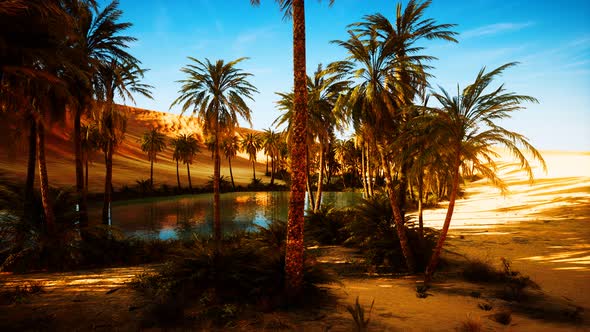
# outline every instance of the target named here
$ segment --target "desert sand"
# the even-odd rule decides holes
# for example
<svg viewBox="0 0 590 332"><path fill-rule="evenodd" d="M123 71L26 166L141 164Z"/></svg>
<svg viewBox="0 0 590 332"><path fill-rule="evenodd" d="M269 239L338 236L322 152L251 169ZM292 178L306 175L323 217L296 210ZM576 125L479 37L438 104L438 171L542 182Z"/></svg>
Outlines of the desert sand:
<svg viewBox="0 0 590 332"><path fill-rule="evenodd" d="M137 180L150 179L150 164L145 153L141 151L139 140L143 133L152 128L156 128L170 139L178 134L191 133L199 135L203 143L202 129L197 120L189 116L181 116L176 114L152 111L130 107L122 107L127 115L127 126L124 141L116 150L113 160L113 188L118 191L124 185L134 186ZM75 176L73 142L71 136L73 126L69 118L64 122L54 122L47 138L47 164L50 186L60 187L75 186ZM26 174L27 146L26 132L15 130L15 119L3 114L0 126L0 163L0 174L11 180L24 181ZM157 155L157 161L154 165L154 186L165 184L176 187L176 163L172 158L172 149L168 146L165 151ZM201 151L197 154L191 167L192 186L202 186L209 180L213 173L212 153L201 143ZM104 191L104 157L101 151L92 153L89 169L89 193L99 193ZM232 161L233 176L237 185L249 184L252 179L252 166L246 153L240 153ZM257 178L262 178L266 184L271 179L264 176L266 158L261 150L257 157L256 172ZM181 185L188 187L186 165L180 164L179 168ZM229 179L229 170L227 161L222 154L221 173ZM250 132L249 128L238 128L237 133Z"/></svg>

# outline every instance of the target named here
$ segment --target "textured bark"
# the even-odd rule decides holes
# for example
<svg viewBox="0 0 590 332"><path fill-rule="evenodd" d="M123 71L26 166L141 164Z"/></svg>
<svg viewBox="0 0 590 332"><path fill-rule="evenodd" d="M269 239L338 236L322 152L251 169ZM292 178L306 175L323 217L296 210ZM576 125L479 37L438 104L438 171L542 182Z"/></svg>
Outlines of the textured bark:
<svg viewBox="0 0 590 332"><path fill-rule="evenodd" d="M386 184L389 195L390 203L392 207L396 229L400 243L400 246L406 262L407 269L412 274L415 270L415 260L409 244L404 223L400 209L398 205L397 194L394 187L390 168L388 163L385 158L384 152L380 150L381 163L384 171Z"/></svg>
<svg viewBox="0 0 590 332"><path fill-rule="evenodd" d="M189 184L189 189L192 190L192 182L190 172L190 164L188 163L186 163L187 169L188 182Z"/></svg>
<svg viewBox="0 0 590 332"><path fill-rule="evenodd" d="M222 237L221 232L220 207L220 159L219 136L219 123L218 118L216 118L215 123L214 163L214 179L213 183L214 195L214 238L218 249L220 248L221 238ZM218 109L217 111L217 115L218 117Z"/></svg>
<svg viewBox="0 0 590 332"><path fill-rule="evenodd" d="M40 189L47 231L51 233L55 228L55 218L51 201L49 195L49 187L45 153L45 130L44 125L40 120L37 124L37 149L38 157L37 155L40 184Z"/></svg>
<svg viewBox="0 0 590 332"><path fill-rule="evenodd" d="M303 243L304 225L304 213L306 178L306 164L300 162L306 158L307 116L306 62L305 49L305 17L303 0L293 0L292 4L293 24L294 93L294 109L293 134L290 148L291 162L291 190L289 203L285 272L286 276L285 284L287 295L293 298L300 295L303 283L303 263L304 247Z"/></svg>
<svg viewBox="0 0 590 332"><path fill-rule="evenodd" d="M228 162L229 166L230 176L232 187L232 188L235 192L235 187L233 175L231 161L231 157L228 157ZM272 180L271 183L272 185Z"/></svg>
<svg viewBox="0 0 590 332"><path fill-rule="evenodd" d="M275 173L275 157L271 158L271 177L270 184L271 186L274 185ZM233 185L233 180L232 183Z"/></svg>
<svg viewBox="0 0 590 332"><path fill-rule="evenodd" d="M76 190L78 197L78 201L80 226L83 227L87 226L88 222L87 199L87 189L84 184L84 173L82 157L83 153L81 139L81 116L84 110L82 106L78 106L75 111L74 120L74 140L75 162L76 184Z"/></svg>
<svg viewBox="0 0 590 332"><path fill-rule="evenodd" d="M114 148L112 143L107 143L107 149L105 153L105 180L104 195L102 215L102 221L104 225L110 225L110 214L112 198L112 168L113 148Z"/></svg>
<svg viewBox="0 0 590 332"><path fill-rule="evenodd" d="M322 190L323 178L325 164L324 162L325 156L324 149L322 146L320 149L320 158L319 162L320 164L318 176L317 188L315 202L314 210L312 211L316 212L320 209L321 203Z"/></svg>
<svg viewBox="0 0 590 332"><path fill-rule="evenodd" d="M444 223L436 246L433 251L431 258L425 272L425 278L424 282L427 286L431 282L433 274L438 264L440 257L448 232L454 209L457 194L459 187L459 178L460 156L459 151L456 157L456 161L454 167L454 173L453 177L452 188L449 199L449 203Z"/></svg>
<svg viewBox="0 0 590 332"><path fill-rule="evenodd" d="M179 172L179 161L177 158L176 163L176 170L177 184L179 191L181 188Z"/></svg>
<svg viewBox="0 0 590 332"><path fill-rule="evenodd" d="M410 166L408 162L403 162L399 174L399 186L397 195L398 205L400 209L402 220L405 220L405 215L407 202L406 195L407 190L408 186L408 181L407 174L409 170Z"/></svg>
<svg viewBox="0 0 590 332"><path fill-rule="evenodd" d="M29 147L28 151L27 174L25 186L24 207L24 216L25 220L31 221L33 217L34 187L35 177L36 171L35 167L37 162L36 158L37 152L37 129L36 122L33 116L29 114Z"/></svg>

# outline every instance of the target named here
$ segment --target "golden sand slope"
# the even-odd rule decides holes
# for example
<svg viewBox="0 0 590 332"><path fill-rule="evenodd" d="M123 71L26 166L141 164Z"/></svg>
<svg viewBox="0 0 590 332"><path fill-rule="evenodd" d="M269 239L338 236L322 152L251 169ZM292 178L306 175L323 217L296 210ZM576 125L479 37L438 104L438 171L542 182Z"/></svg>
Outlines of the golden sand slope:
<svg viewBox="0 0 590 332"><path fill-rule="evenodd" d="M202 136L201 127L195 119L190 117L129 107L125 107L128 118L125 139L114 155L113 176L113 184L115 189L125 185L134 185L137 180L148 179L150 174L150 166L145 153L141 151L139 141L144 132L152 128L156 128L171 138L184 133L195 133ZM71 123L55 124L47 138L47 160L50 186L75 186L75 173ZM27 149L26 137L27 131L14 131L17 126L14 119L3 116L0 127L0 175L13 180L22 181L26 174ZM167 184L176 187L176 164L172 159L172 151L169 146L164 152L158 155L158 160L154 167L154 185ZM192 184L197 186L205 183L213 173L211 154L202 144L200 151L191 167ZM95 152L91 159L89 178L89 192L102 192L104 188L104 158L101 152ZM232 163L233 174L237 184L249 184L252 178L252 166L246 154L240 153ZM264 177L263 154L259 152L256 176L268 183L269 179ZM181 186L188 186L186 166L181 164L180 168ZM222 155L222 175L229 176L227 161ZM238 132L245 132L250 130L242 128Z"/></svg>

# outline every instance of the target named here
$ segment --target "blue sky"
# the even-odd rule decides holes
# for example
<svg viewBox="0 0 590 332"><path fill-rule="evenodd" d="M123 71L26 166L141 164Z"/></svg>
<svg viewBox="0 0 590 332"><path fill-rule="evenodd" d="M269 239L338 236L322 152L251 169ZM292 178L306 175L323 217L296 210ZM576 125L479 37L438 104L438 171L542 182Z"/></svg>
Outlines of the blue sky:
<svg viewBox="0 0 590 332"><path fill-rule="evenodd" d="M482 67L493 68L508 62L518 61L522 64L505 73L497 83L505 83L507 90L536 97L541 104L532 104L502 124L506 127L524 134L539 149L590 151L590 1L493 1L489 0L451 1L434 0L426 15L442 23L458 24L455 30L460 33L458 45L437 41L425 43L425 54L436 56L431 84L435 88L439 85L450 91L468 84ZM239 57L250 57L240 67L253 74L252 82L260 91L251 104L254 129L268 128L279 114L275 106L277 91L290 91L292 84L292 27L290 21L284 21L274 0L262 0L261 7L252 7L249 0L120 0L125 20L134 24L128 33L139 40L132 45L131 52L143 62L143 67L150 69L144 81L154 86L154 101L137 97L137 107L167 112L180 86L176 81L184 78L180 68L188 63L187 57L232 60ZM320 62L325 64L346 57L346 52L329 41L347 38L347 25L361 20L364 15L380 12L390 19L394 20L396 0L336 0L331 8L326 1L307 0L306 5L307 47L307 67L310 74Z"/></svg>

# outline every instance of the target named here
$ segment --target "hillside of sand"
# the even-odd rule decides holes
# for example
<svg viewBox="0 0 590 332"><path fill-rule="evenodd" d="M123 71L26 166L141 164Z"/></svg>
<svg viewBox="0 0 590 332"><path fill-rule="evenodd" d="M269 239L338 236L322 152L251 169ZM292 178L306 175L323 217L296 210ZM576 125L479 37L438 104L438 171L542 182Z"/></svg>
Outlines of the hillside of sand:
<svg viewBox="0 0 590 332"><path fill-rule="evenodd" d="M116 191L125 185L133 186L139 180L150 179L150 164L145 153L141 151L139 140L143 133L152 128L156 128L170 139L179 134L192 133L199 135L201 151L196 155L190 170L193 187L205 184L213 174L213 165L211 154L202 143L202 130L197 120L188 116L180 116L176 114L153 111L130 107L122 107L127 116L127 126L124 140L115 153L113 159L113 186ZM74 148L72 139L73 127L70 116L65 122L52 124L50 132L47 136L47 166L50 186L75 186ZM25 125L18 125L18 119L0 113L0 175L10 181L24 181L26 174L27 152L27 130L19 129ZM154 186L165 184L176 187L176 163L172 158L172 150L169 145L163 152L158 154L157 161L154 165ZM102 152L98 151L91 155L89 169L89 192L95 193L104 191L104 158ZM245 185L252 181L252 164L245 153L239 153L236 159L232 159L232 170L236 185ZM264 155L259 153L256 168L256 176L268 184L269 178L264 177ZM180 164L180 180L183 187L188 187L186 166ZM227 161L222 155L221 174L229 178L229 170ZM238 128L237 133L252 131L245 128Z"/></svg>

